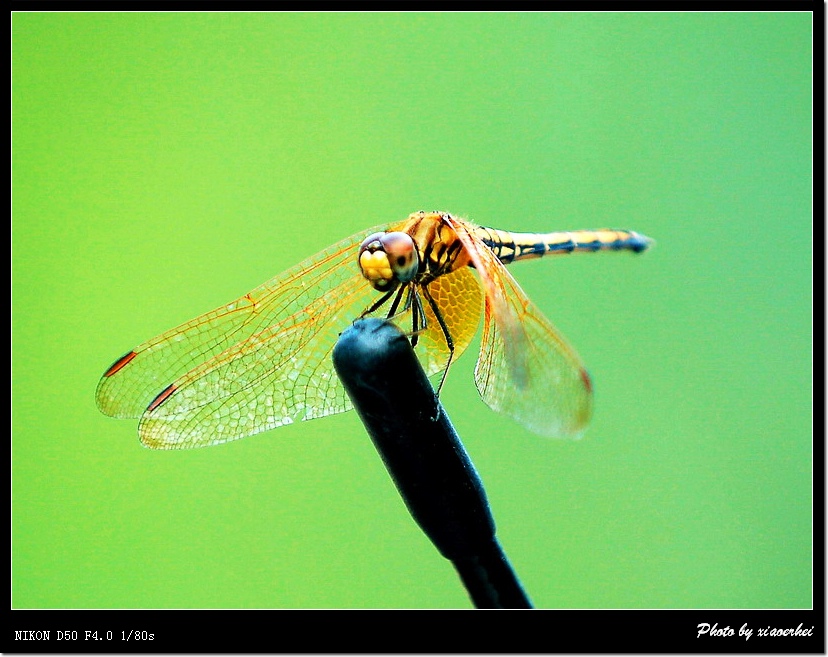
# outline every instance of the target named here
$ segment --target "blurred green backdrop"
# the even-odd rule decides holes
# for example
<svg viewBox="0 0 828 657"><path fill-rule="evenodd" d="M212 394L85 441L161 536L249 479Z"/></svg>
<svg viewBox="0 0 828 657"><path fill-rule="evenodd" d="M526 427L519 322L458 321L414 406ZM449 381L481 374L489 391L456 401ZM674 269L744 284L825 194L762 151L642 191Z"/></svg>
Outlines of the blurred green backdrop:
<svg viewBox="0 0 828 657"><path fill-rule="evenodd" d="M471 354L453 368L442 397L486 486L504 548L536 606L566 608L810 608L812 595L812 16L808 13L287 14L17 13L13 15L13 470L13 607L18 608L348 608L470 607L459 579L411 520L354 412L279 429L224 446L175 453L142 449L134 422L100 416L93 400L98 378L114 359L147 338L233 298L344 236L420 209L444 209L485 225L534 231L611 226L636 229L657 239L657 248L643 255L603 254L517 264L512 273L584 357L595 381L597 413L583 441L542 440L485 408L473 387Z"/></svg>

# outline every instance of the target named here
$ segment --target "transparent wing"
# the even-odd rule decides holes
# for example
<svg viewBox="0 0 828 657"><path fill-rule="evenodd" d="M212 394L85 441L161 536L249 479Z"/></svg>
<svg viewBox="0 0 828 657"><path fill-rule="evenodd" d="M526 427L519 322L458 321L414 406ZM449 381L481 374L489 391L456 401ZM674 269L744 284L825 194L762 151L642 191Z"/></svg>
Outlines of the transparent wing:
<svg viewBox="0 0 828 657"><path fill-rule="evenodd" d="M480 277L485 295L483 332L480 355L475 370L475 382L483 400L495 411L506 414L536 433L556 437L577 437L583 432L591 416L592 396L589 377L579 357L560 334L528 298L506 268L474 233L470 224L452 217L449 221L466 248Z"/></svg>
<svg viewBox="0 0 828 657"><path fill-rule="evenodd" d="M224 442L296 421L348 410L350 405L329 360L338 333L363 312L376 294L359 274L356 262L357 247L367 234L383 229L379 227L365 230L300 263L233 302L208 312L139 346L116 362L102 377L96 393L97 404L103 413L119 417L142 417L138 432L147 446L163 448L193 447Z"/></svg>

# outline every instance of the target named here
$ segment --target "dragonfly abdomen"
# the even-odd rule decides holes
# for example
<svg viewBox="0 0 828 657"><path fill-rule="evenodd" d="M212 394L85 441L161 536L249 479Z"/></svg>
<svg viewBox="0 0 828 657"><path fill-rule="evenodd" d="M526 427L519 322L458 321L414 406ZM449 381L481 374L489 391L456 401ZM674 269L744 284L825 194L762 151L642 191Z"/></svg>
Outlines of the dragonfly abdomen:
<svg viewBox="0 0 828 657"><path fill-rule="evenodd" d="M626 250L637 252L645 251L652 243L652 239L633 231L609 229L565 231L539 234L535 233L518 233L483 227L477 227L476 232L479 238L493 251L500 261L506 264L519 260L543 257L547 255L564 254L575 252L593 252L603 250Z"/></svg>

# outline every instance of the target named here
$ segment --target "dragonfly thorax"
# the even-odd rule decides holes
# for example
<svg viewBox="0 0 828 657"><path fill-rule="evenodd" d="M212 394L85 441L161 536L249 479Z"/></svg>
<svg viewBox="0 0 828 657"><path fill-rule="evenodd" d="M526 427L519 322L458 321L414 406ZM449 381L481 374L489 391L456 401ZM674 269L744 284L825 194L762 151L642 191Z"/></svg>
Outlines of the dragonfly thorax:
<svg viewBox="0 0 828 657"><path fill-rule="evenodd" d="M371 235L364 240L359 250L358 261L361 273L371 284L374 288L380 291L387 291L395 288L398 284L411 282L418 273L419 265L419 256L414 241L408 234L401 232L379 232Z"/></svg>

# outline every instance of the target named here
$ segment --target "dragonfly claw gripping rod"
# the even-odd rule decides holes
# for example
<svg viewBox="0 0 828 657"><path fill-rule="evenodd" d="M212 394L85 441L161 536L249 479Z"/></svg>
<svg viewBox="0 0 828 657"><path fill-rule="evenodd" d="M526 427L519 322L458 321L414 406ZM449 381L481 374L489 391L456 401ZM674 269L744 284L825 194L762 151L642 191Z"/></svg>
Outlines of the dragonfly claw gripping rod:
<svg viewBox="0 0 828 657"><path fill-rule="evenodd" d="M434 392L408 340L398 328L383 319L365 319L356 322L342 333L333 351L334 366L372 440L412 516L443 556L452 561L476 608L528 608L532 607L495 536L495 527L483 486L458 436Z"/></svg>

